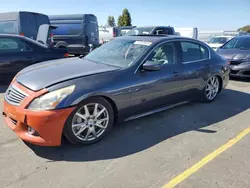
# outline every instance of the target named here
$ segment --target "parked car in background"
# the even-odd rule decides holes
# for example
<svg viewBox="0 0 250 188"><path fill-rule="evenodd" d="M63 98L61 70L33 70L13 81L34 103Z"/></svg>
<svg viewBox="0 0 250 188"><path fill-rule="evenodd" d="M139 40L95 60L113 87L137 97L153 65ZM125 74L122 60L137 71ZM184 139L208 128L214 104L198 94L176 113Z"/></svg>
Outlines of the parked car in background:
<svg viewBox="0 0 250 188"><path fill-rule="evenodd" d="M228 41L234 37L235 36L217 36L213 37L209 40L207 44L213 49L216 51L216 50Z"/></svg>
<svg viewBox="0 0 250 188"><path fill-rule="evenodd" d="M110 130L116 121L128 121L187 103L189 101L201 99L205 102L212 102L220 92L227 85L229 78L229 70L227 61L205 44L197 40L173 36L169 37L151 36L123 36L106 43L82 58L77 57L61 60L50 61L28 67L17 74L6 93L3 113L5 121L23 140L34 144L46 146L56 146L61 144L62 134L73 144L90 144L101 140ZM20 97L15 98L18 94Z"/></svg>
<svg viewBox="0 0 250 188"><path fill-rule="evenodd" d="M225 58L229 61L230 65L231 72L230 73L231 76L241 77L250 78L250 35L244 35L242 36L238 36L225 43L224 45L218 48L217 53Z"/></svg>
<svg viewBox="0 0 250 188"><path fill-rule="evenodd" d="M195 39L198 39L198 29L196 28L175 28L175 31L176 35L180 36L187 37Z"/></svg>
<svg viewBox="0 0 250 188"><path fill-rule="evenodd" d="M31 39L27 37L17 35L7 34L0 34L0 82L5 84L10 82L16 74L18 72L24 68L33 64L48 60L63 58L68 56L67 49L60 49L50 48L46 45ZM40 75L43 76L43 74Z"/></svg>
<svg viewBox="0 0 250 188"><path fill-rule="evenodd" d="M167 26L150 26L146 27L136 27L127 32L124 36L137 35L162 35L160 34L165 35L175 35L175 29L173 27Z"/></svg>
<svg viewBox="0 0 250 188"><path fill-rule="evenodd" d="M0 34L15 34L25 36L35 40L37 36L39 27L44 24L46 24L50 25L50 22L48 16L40 13L21 11L17 12L0 13Z"/></svg>
<svg viewBox="0 0 250 188"><path fill-rule="evenodd" d="M120 32L119 36L122 36L126 34L127 32L136 27L137 26L122 26L120 27L119 28Z"/></svg>
<svg viewBox="0 0 250 188"><path fill-rule="evenodd" d="M67 48L70 54L79 55L84 55L88 54L90 49L90 45L94 46L95 47L99 46L99 42L98 23L96 16L92 14L70 14L68 15L53 15L49 16L50 21L52 25L56 27L57 28L52 30L53 35L54 45L57 48Z"/></svg>
<svg viewBox="0 0 250 188"><path fill-rule="evenodd" d="M103 44L109 41L114 39L116 37L122 36L126 34L127 32L136 27L137 26L129 26L115 27L103 26L99 26L99 36L100 44Z"/></svg>
<svg viewBox="0 0 250 188"><path fill-rule="evenodd" d="M114 37L116 37L120 35L120 29L117 27L101 26L98 27L99 35L99 44L103 44L109 41L114 39Z"/></svg>

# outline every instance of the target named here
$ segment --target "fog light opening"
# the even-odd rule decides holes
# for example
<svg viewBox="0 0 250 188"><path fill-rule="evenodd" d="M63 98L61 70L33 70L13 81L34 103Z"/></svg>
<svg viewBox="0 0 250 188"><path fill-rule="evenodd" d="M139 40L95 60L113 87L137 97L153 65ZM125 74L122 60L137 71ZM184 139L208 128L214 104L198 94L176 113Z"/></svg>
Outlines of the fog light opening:
<svg viewBox="0 0 250 188"><path fill-rule="evenodd" d="M37 136L37 133L34 128L33 128L29 126L28 127L28 132L30 135Z"/></svg>

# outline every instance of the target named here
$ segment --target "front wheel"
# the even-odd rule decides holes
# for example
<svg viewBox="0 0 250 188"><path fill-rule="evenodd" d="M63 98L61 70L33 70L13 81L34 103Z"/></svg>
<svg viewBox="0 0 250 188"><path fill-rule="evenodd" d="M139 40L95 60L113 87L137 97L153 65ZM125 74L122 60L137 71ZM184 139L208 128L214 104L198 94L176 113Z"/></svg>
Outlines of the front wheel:
<svg viewBox="0 0 250 188"><path fill-rule="evenodd" d="M103 138L109 131L113 125L114 121L114 112L111 105L108 101L103 98L96 98L87 99L76 108L69 117L65 125L64 130L64 134L69 141L74 144L91 144L97 142Z"/></svg>
<svg viewBox="0 0 250 188"><path fill-rule="evenodd" d="M217 76L211 76L213 77L209 78L204 88L203 93L203 101L206 102L211 102L215 99L219 92L220 84L219 80Z"/></svg>

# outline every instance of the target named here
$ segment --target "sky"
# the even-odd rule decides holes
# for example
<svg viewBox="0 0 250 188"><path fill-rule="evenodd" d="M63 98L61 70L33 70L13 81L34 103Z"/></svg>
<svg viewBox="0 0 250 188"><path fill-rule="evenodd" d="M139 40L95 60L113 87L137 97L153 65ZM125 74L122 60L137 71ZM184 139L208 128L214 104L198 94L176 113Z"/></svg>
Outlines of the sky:
<svg viewBox="0 0 250 188"><path fill-rule="evenodd" d="M21 11L29 11L38 12L50 15L61 14L72 14L77 13L82 14L87 13L91 13L96 15L98 19L99 25L103 25L107 23L107 18L109 15L114 16L116 21L119 15L121 15L123 9L127 8L131 14L132 24L137 26L170 25L174 27L196 27L200 30L235 30L243 26L250 24L250 0L154 0L84 0L22 0L1 0L0 12Z"/></svg>

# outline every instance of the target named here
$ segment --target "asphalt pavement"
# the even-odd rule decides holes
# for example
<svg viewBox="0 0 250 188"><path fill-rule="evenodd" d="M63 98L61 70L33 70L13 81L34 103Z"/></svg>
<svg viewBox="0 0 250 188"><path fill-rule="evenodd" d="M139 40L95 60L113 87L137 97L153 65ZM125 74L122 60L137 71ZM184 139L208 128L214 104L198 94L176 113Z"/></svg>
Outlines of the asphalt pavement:
<svg viewBox="0 0 250 188"><path fill-rule="evenodd" d="M2 116L0 120L0 187L17 188L21 187L26 188L115 188L155 188L166 187L170 181L190 168L212 152L216 150L250 126L250 94L250 81L236 80L230 82L226 90L221 93L213 103L206 104L200 103L192 103L170 110L132 121L116 126L108 137L96 144L88 146L74 146L65 141L61 147L44 147L34 146L23 142L4 124ZM193 187L197 188L216 187L236 187L250 187L250 149L248 144L250 140L250 134L247 134L225 151L219 154L211 161L203 165L197 170L179 182L176 187ZM0 109L2 109L3 94L0 95ZM1 87L0 92L4 92L5 88Z"/></svg>

